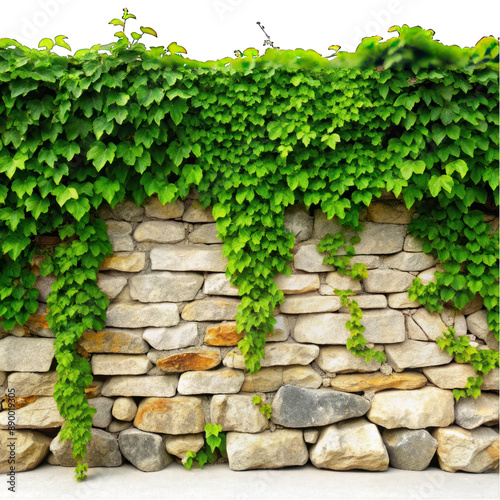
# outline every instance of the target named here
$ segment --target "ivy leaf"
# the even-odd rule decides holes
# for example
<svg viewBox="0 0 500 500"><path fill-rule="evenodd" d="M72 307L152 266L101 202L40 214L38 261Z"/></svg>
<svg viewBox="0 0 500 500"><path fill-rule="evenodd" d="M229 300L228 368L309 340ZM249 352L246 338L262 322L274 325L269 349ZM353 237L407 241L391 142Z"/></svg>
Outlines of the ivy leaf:
<svg viewBox="0 0 500 500"><path fill-rule="evenodd" d="M158 36L156 31L153 29L149 27L145 27L141 26L140 28L142 32L142 33L151 35L155 37L157 37ZM178 50L178 52L181 52L186 53L186 51L183 47L177 46L180 49L184 49L182 50ZM170 44L168 48L170 52L170 46L172 46L174 44ZM173 52L171 51L171 53L175 53Z"/></svg>
<svg viewBox="0 0 500 500"><path fill-rule="evenodd" d="M403 164L400 170L403 178L406 180L410 179L414 173L417 174L422 174L425 170L426 166L425 162L420 160L414 161L407 160Z"/></svg>
<svg viewBox="0 0 500 500"><path fill-rule="evenodd" d="M64 40L68 38L67 36L59 35L55 37L55 43L56 45L67 49L71 51L71 48Z"/></svg>
<svg viewBox="0 0 500 500"><path fill-rule="evenodd" d="M468 167L466 162L461 159L459 159L447 164L445 168L447 173L449 177L450 176L455 172L457 172L462 176L460 177L464 178L468 171Z"/></svg>
<svg viewBox="0 0 500 500"><path fill-rule="evenodd" d="M39 42L38 47L41 48L46 48L46 50L50 51L54 46L54 42L49 38L44 38Z"/></svg>
<svg viewBox="0 0 500 500"><path fill-rule="evenodd" d="M117 148L114 143L110 143L107 145L100 141L96 141L89 150L87 154L87 159L92 160L95 167L98 173L103 168L106 163L112 163L114 159Z"/></svg>
<svg viewBox="0 0 500 500"><path fill-rule="evenodd" d="M428 185L430 194L434 197L436 197L442 189L450 193L453 187L454 183L453 179L448 175L437 176L433 175L429 181Z"/></svg>

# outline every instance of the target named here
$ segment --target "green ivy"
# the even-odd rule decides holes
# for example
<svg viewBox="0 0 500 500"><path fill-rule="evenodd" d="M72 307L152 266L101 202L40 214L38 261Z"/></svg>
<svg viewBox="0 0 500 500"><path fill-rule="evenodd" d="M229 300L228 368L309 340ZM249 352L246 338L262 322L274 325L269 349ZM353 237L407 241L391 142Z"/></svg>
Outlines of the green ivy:
<svg viewBox="0 0 500 500"><path fill-rule="evenodd" d="M227 458L226 443L226 435L222 432L222 425L207 423L204 428L205 432L205 445L196 453L191 450L187 451L186 457L182 461L182 463L189 471L195 462L197 462L201 470L206 463L213 463L220 457Z"/></svg>

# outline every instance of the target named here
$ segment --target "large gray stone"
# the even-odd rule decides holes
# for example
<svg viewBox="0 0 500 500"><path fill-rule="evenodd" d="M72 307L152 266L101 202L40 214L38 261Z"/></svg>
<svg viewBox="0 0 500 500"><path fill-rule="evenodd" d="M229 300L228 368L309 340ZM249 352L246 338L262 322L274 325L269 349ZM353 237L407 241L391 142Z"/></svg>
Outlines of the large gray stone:
<svg viewBox="0 0 500 500"><path fill-rule="evenodd" d="M179 272L173 272L166 271L162 272L155 272L147 274L140 274L132 277L129 281L130 291L130 295L132 299L147 303L150 302L180 302L193 300L203 283L203 276L197 273Z"/></svg>
<svg viewBox="0 0 500 500"><path fill-rule="evenodd" d="M473 429L483 425L489 426L498 424L499 420L499 395L497 394L483 392L475 399L471 397L461 398L455 403L455 423L466 429Z"/></svg>
<svg viewBox="0 0 500 500"><path fill-rule="evenodd" d="M290 297L286 297L283 303L280 307L280 312L287 314L306 314L310 313L333 312L337 311L341 306L339 297L333 296L324 296L312 294L303 295Z"/></svg>
<svg viewBox="0 0 500 500"><path fill-rule="evenodd" d="M8 420L8 411L0 412L0 429L7 429L10 421L14 424L16 429L45 429L61 427L64 423L64 420L58 412L57 405L53 397L39 397L35 401L15 411L14 420Z"/></svg>
<svg viewBox="0 0 500 500"><path fill-rule="evenodd" d="M389 464L389 457L384 445L377 426L368 422L363 418L358 418L331 425L322 429L316 443L310 448L310 458L315 467L342 471L354 469L359 469L373 471L383 471L387 469Z"/></svg>
<svg viewBox="0 0 500 500"><path fill-rule="evenodd" d="M167 203L164 206L157 197L152 197L145 205L145 212L148 217L152 217L162 219L170 219L179 218L183 215L184 211L184 203L180 200L176 200L175 202Z"/></svg>
<svg viewBox="0 0 500 500"><path fill-rule="evenodd" d="M461 364L453 362L444 366L423 368L423 372L430 382L443 389L460 389L464 388L469 377L477 378L477 374L471 364ZM499 390L499 369L495 368L483 377L483 383L480 388L483 390Z"/></svg>
<svg viewBox="0 0 500 500"><path fill-rule="evenodd" d="M391 467L404 470L421 471L428 467L437 449L438 443L429 432L423 429L387 429L381 434L389 455Z"/></svg>
<svg viewBox="0 0 500 500"><path fill-rule="evenodd" d="M122 456L119 449L118 439L111 434L100 429L91 428L92 437L87 446L87 453L85 459L89 468L98 467L116 467L122 465ZM71 440L67 440L63 442L59 441L60 433L51 441L50 450L53 454L53 459L51 462L55 465L74 467L76 466L72 453L72 447Z"/></svg>
<svg viewBox="0 0 500 500"><path fill-rule="evenodd" d="M145 397L149 396L160 397L170 397L175 395L178 381L178 375L172 375L150 376L145 375L141 376L117 376L108 378L104 384L101 391L103 396L126 396L133 397L140 396Z"/></svg>
<svg viewBox="0 0 500 500"><path fill-rule="evenodd" d="M94 354L91 359L92 373L95 375L140 375L145 374L154 366L148 359L146 355L111 354Z"/></svg>
<svg viewBox="0 0 500 500"><path fill-rule="evenodd" d="M147 432L134 428L130 428L121 432L119 436L119 444L120 450L124 457L132 463L137 468L142 471L149 472L158 471L163 469L174 460L166 451L164 440L160 435Z"/></svg>
<svg viewBox="0 0 500 500"><path fill-rule="evenodd" d="M178 388L178 393L183 395L206 394L233 394L239 392L244 380L244 375L242 371L225 368L205 371L190 371L182 373L179 379Z"/></svg>
<svg viewBox="0 0 500 500"><path fill-rule="evenodd" d="M434 366L448 364L453 358L446 351L442 351L438 345L434 342L424 342L413 340L406 340L398 344L385 345L385 350L388 362L396 369L401 370L408 368L413 368Z"/></svg>
<svg viewBox="0 0 500 500"><path fill-rule="evenodd" d="M324 371L328 373L370 372L376 371L380 369L381 364L373 358L367 363L364 357L358 357L353 354L344 346L325 346L320 349L320 353L317 359L318 366ZM383 350L382 346L375 346L375 350Z"/></svg>
<svg viewBox="0 0 500 500"><path fill-rule="evenodd" d="M273 469L290 466L302 466L308 461L308 453L301 430L283 429L278 429L273 432L265 431L257 434L234 432L228 432L227 437L227 450L230 470L269 469Z"/></svg>
<svg viewBox="0 0 500 500"><path fill-rule="evenodd" d="M285 295L300 294L318 290L320 285L319 274L294 274L287 276L283 274L279 274L273 278L274 283L282 290Z"/></svg>
<svg viewBox="0 0 500 500"><path fill-rule="evenodd" d="M196 323L180 323L182 324L167 328L147 328L144 332L143 337L154 349L161 350L172 350L195 345L197 343L198 335L198 328Z"/></svg>
<svg viewBox="0 0 500 500"><path fill-rule="evenodd" d="M326 313L322 314L309 314L298 317L292 337L299 342L306 342L318 344L340 344L345 345L347 339L351 336L344 324L352 319L349 313L341 313L331 314ZM397 343L405 341L405 326L404 317L401 312L388 309L365 311L361 323L365 328L364 336L370 343Z"/></svg>
<svg viewBox="0 0 500 500"><path fill-rule="evenodd" d="M142 304L138 303L116 303L109 306L107 312L106 326L110 326L126 328L157 327L165 327L177 325L180 320L177 305L170 303Z"/></svg>
<svg viewBox="0 0 500 500"><path fill-rule="evenodd" d="M52 396L54 391L54 385L58 379L58 373L55 371L44 373L26 373L20 372L16 373L12 373L8 376L7 383L7 387L15 392L15 397L44 396Z"/></svg>
<svg viewBox="0 0 500 500"><path fill-rule="evenodd" d="M372 404L367 416L370 421L389 429L404 427L411 429L419 429L429 427L445 427L453 423L455 418L454 411L454 400L452 392L430 386L426 386L420 389L403 391L397 390L389 390L376 393L373 399Z"/></svg>
<svg viewBox="0 0 500 500"><path fill-rule="evenodd" d="M390 293L406 291L412 284L414 276L406 272L390 269L376 269L368 272L368 278L363 279L363 284L366 291L370 293Z"/></svg>
<svg viewBox="0 0 500 500"><path fill-rule="evenodd" d="M234 299L227 299L220 297L193 301L187 304L183 309L181 315L183 320L190 321L211 321L234 320L240 300Z"/></svg>
<svg viewBox="0 0 500 500"><path fill-rule="evenodd" d="M487 316L487 311L483 309L471 314L466 318L467 326L468 331L473 334L485 341L489 349L498 350L499 348L499 341L495 339L493 331L491 331L488 325Z"/></svg>
<svg viewBox="0 0 500 500"><path fill-rule="evenodd" d="M188 239L193 243L211 244L222 243L222 242L218 237L218 232L215 223L211 223L207 224L204 224L197 227L190 233Z"/></svg>
<svg viewBox="0 0 500 500"><path fill-rule="evenodd" d="M168 221L146 221L138 225L134 232L134 239L139 242L170 243L176 243L185 239L185 231L184 224L180 222Z"/></svg>
<svg viewBox="0 0 500 500"><path fill-rule="evenodd" d="M295 237L295 241L296 243L310 239L312 235L314 218L309 215L307 210L302 206L295 205L297 206L288 207L285 211L284 220L284 225L285 231L292 233Z"/></svg>
<svg viewBox="0 0 500 500"><path fill-rule="evenodd" d="M152 249L150 254L151 260L152 270L192 271L226 272L227 259L222 256L222 245L166 245L157 246Z"/></svg>
<svg viewBox="0 0 500 500"><path fill-rule="evenodd" d="M8 336L0 340L0 370L8 372L45 372L49 371L55 354L54 347L54 339L44 338L33 338Z"/></svg>
<svg viewBox="0 0 500 500"><path fill-rule="evenodd" d="M443 333L447 333L448 329L447 325L443 322L439 313L431 313L424 308L420 308L415 314L413 314L412 318L418 325L422 330L428 339L434 341L438 338L443 337Z"/></svg>
<svg viewBox="0 0 500 500"><path fill-rule="evenodd" d="M422 271L435 265L439 260L431 255L420 252L419 253L405 252L400 252L398 253L384 258L383 262L390 268L397 269L403 271Z"/></svg>
<svg viewBox="0 0 500 500"><path fill-rule="evenodd" d="M300 247L294 256L294 265L295 269L306 271L310 273L333 271L334 267L329 264L324 264L323 261L326 256L326 254L319 252L316 247L319 242L319 240L312 244L307 244Z"/></svg>
<svg viewBox="0 0 500 500"><path fill-rule="evenodd" d="M108 299L112 300L118 296L123 289L127 283L127 279L125 277L105 274L103 273L99 273L98 276L97 284L101 291L103 291Z"/></svg>
<svg viewBox="0 0 500 500"><path fill-rule="evenodd" d="M230 284L230 279L223 273L214 273L207 275L203 287L203 293L207 295L215 295L234 296L238 296L238 288Z"/></svg>
<svg viewBox="0 0 500 500"><path fill-rule="evenodd" d="M258 433L268 428L268 420L266 416L259 411L259 407L252 403L253 395L216 395L212 397L210 411L212 423L216 425L221 425L223 431L234 431L252 433Z"/></svg>
<svg viewBox="0 0 500 500"><path fill-rule="evenodd" d="M310 389L288 385L284 385L279 389L273 401L271 419L276 424L291 428L315 427L328 425L339 421L364 415L370 409L370 402L363 397L330 389Z"/></svg>
<svg viewBox="0 0 500 500"><path fill-rule="evenodd" d="M93 417L92 424L95 427L103 428L107 428L111 422L112 418L112 414L111 413L114 402L111 398L99 396L88 400L89 405L97 410Z"/></svg>
<svg viewBox="0 0 500 500"><path fill-rule="evenodd" d="M15 467L15 473L31 470L37 467L44 459L47 455L52 438L49 437L39 432L28 430L16 430L13 436L9 430L0 430L0 474L5 474L11 471L11 467ZM14 457L11 456L11 451L14 451ZM12 458L16 460L12 464ZM10 479L5 478L6 482Z"/></svg>

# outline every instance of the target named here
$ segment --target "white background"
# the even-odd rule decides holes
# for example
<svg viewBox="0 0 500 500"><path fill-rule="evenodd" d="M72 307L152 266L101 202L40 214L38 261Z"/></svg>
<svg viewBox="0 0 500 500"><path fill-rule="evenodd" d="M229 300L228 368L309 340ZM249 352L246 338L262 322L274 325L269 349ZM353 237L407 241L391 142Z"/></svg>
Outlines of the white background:
<svg viewBox="0 0 500 500"><path fill-rule="evenodd" d="M342 45L342 50L353 51L364 36L379 35L386 38L394 35L386 33L389 26L406 24L436 31L435 38L448 45L472 46L483 36L500 36L500 0L465 1L461 0L327 0L140 0L2 0L0 11L0 37L14 38L26 45L35 48L43 37L67 36L73 51L99 43L107 43L114 40L113 34L117 29L107 23L114 17L121 17L123 7L127 7L138 18L129 22L130 29L139 31L140 26L150 26L158 32L158 39L146 35L143 39L147 46L167 45L174 40L188 50L188 57L200 60L217 59L234 55L234 50L254 47L263 52L264 35L255 22L260 21L277 46L283 49L313 49L324 55L330 54L328 47L333 44ZM56 49L63 55L65 49Z"/></svg>

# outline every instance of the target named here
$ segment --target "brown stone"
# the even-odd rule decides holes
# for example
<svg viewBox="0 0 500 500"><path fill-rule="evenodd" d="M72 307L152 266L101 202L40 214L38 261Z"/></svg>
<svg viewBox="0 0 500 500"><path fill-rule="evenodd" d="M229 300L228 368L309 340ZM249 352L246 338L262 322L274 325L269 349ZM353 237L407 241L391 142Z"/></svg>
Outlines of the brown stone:
<svg viewBox="0 0 500 500"><path fill-rule="evenodd" d="M205 336L204 343L209 345L220 346L236 346L240 340L244 337L244 333L238 335L236 328L236 322L231 322L229 323L223 323L218 325L214 327L208 328Z"/></svg>
<svg viewBox="0 0 500 500"><path fill-rule="evenodd" d="M111 270L115 270L125 272L138 272L144 269L146 264L145 259L145 252L120 252L114 254L111 256L104 259L99 269L100 271Z"/></svg>
<svg viewBox="0 0 500 500"><path fill-rule="evenodd" d="M149 348L148 344L142 337L143 330L109 329L98 332L88 331L84 332L79 342L82 347L89 353L110 353L133 354L143 354L148 352Z"/></svg>
<svg viewBox="0 0 500 500"><path fill-rule="evenodd" d="M405 224L411 223L413 210L408 210L404 204L391 204L374 202L368 207L368 211L371 221L378 223Z"/></svg>
<svg viewBox="0 0 500 500"><path fill-rule="evenodd" d="M103 384L103 380L94 380L89 387L85 388L85 392L87 399L92 399L100 395Z"/></svg>
<svg viewBox="0 0 500 500"><path fill-rule="evenodd" d="M26 327L34 334L46 337L53 337L55 336L51 331L46 319L47 313L46 309L40 310L40 307L36 313L29 317L25 324Z"/></svg>
<svg viewBox="0 0 500 500"><path fill-rule="evenodd" d="M2 405L1 405L3 410L17 410L37 400L39 396L15 397L8 397L6 394L3 398Z"/></svg>
<svg viewBox="0 0 500 500"><path fill-rule="evenodd" d="M427 383L427 379L423 374L416 372L393 373L389 375L384 375L378 372L373 373L357 374L348 374L338 375L331 380L331 387L334 389L347 392L353 392L370 391L375 392L387 389L416 389L422 387Z"/></svg>
<svg viewBox="0 0 500 500"><path fill-rule="evenodd" d="M161 370L168 373L172 373L199 370L208 370L215 367L220 364L221 360L220 353L216 351L202 350L197 351L181 352L160 358L156 363Z"/></svg>

